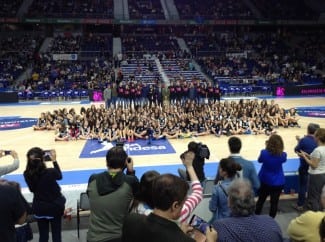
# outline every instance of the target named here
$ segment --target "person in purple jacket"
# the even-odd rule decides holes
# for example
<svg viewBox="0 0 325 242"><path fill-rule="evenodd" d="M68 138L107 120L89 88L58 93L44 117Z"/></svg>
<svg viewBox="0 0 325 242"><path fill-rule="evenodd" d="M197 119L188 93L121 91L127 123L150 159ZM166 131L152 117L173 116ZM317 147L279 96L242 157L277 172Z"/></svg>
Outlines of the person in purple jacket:
<svg viewBox="0 0 325 242"><path fill-rule="evenodd" d="M269 215L274 218L277 212L279 198L285 183L285 178L282 164L285 163L287 159L287 155L284 151L284 145L282 137L276 134L272 134L266 144L266 148L261 151L257 162L262 163L261 169L259 172L259 176L261 184L258 193L258 200L256 204L255 214L261 214L262 208L266 199L270 194L270 208Z"/></svg>

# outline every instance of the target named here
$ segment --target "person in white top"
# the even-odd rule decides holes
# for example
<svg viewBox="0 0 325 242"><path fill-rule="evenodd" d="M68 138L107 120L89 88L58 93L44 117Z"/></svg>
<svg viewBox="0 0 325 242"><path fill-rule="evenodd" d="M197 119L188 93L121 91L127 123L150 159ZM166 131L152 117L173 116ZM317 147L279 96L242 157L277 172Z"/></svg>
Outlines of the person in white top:
<svg viewBox="0 0 325 242"><path fill-rule="evenodd" d="M320 211L321 209L320 199L322 188L325 184L325 128L320 128L316 130L314 135L318 145L313 151L310 155L303 151L297 153L309 164L309 168L308 172L309 174L308 193L306 205L306 209L316 211Z"/></svg>

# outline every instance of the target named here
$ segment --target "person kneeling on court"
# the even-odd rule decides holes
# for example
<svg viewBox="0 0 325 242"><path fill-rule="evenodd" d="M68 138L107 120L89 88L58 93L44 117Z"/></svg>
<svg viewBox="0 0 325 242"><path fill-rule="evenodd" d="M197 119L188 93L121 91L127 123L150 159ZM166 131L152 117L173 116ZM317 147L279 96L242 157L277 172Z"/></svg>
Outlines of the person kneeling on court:
<svg viewBox="0 0 325 242"><path fill-rule="evenodd" d="M122 242L165 242L169 241L186 242L191 242L195 241L188 234L193 228L186 224L183 224L179 227L175 221L181 216L181 210L186 199L187 192L189 188L188 183L182 179L172 174L164 174L156 178L153 183L152 194L153 192L153 203L154 209L152 213L147 216L138 214L130 214L126 219L123 225L122 234ZM206 241L211 242L215 242L217 238L217 233L214 229L207 227L206 232Z"/></svg>

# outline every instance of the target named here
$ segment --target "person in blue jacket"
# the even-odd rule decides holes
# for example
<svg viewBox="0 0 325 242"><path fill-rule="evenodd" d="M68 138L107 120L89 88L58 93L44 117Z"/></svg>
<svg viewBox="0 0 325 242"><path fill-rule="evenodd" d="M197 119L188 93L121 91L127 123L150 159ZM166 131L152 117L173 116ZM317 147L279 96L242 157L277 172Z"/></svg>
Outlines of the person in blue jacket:
<svg viewBox="0 0 325 242"><path fill-rule="evenodd" d="M277 212L279 198L285 183L285 178L283 168L283 163L285 163L287 159L287 155L284 151L284 145L283 140L281 136L276 134L272 134L266 142L266 148L261 151L258 160L259 163L263 163L259 174L261 185L258 192L258 200L256 204L256 208L255 213L260 215L266 198L270 195L270 208L269 215L274 218Z"/></svg>

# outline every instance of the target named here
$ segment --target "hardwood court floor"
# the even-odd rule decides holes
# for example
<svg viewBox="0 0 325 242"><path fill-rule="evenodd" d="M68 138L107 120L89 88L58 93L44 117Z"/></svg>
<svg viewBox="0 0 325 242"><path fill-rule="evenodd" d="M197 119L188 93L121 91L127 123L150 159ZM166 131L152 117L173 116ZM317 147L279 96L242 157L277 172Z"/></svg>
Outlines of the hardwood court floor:
<svg viewBox="0 0 325 242"><path fill-rule="evenodd" d="M22 173L26 165L26 151L32 147L38 146L44 149L56 149L57 153L57 159L61 166L62 170L72 170L101 168L105 168L105 158L78 158L86 141L54 142L54 131L34 131L31 127L29 128L5 131L0 131L1 138L0 141L0 149L7 150L13 149L17 151L21 160L21 164L19 168L15 173ZM224 136L219 138L212 136L194 138L169 140L177 153L164 155L156 155L134 156L135 166L142 166L172 164L180 164L179 155L186 150L188 142L195 140L206 144L210 147L211 154L209 162L216 161L229 155L227 144L228 137ZM18 116L32 118L38 118L40 113L46 111L51 111L58 108L70 108L74 107L77 112L79 111L81 106L89 106L90 104L84 105L63 102L52 105L16 105L0 106L0 117L5 116ZM319 123L321 127L325 127L325 118L319 118L301 117L300 122L301 128L290 128L286 129L282 128L277 129L278 134L282 136L285 142L285 150L288 154L288 158L297 158L293 150L296 143L295 135L303 136L306 132L306 128L309 122ZM242 135L241 137L243 144L241 154L245 157L252 160L256 160L261 149L264 148L267 136L263 135ZM287 109L292 107L311 106L324 106L325 102L325 97L315 97L311 98L287 98L275 99L275 102ZM5 157L0 159L3 165L11 161L11 157ZM96 106L100 104L95 102Z"/></svg>

